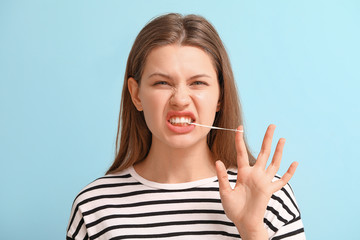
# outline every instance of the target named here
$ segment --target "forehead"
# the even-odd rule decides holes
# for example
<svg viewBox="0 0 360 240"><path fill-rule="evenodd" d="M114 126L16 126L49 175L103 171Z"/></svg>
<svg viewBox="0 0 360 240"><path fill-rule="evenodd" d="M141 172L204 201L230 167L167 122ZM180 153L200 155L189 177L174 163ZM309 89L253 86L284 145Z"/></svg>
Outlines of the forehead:
<svg viewBox="0 0 360 240"><path fill-rule="evenodd" d="M158 47L150 51L149 55L147 57L145 64L143 74L143 78L151 74L155 71L160 71L170 75L172 74L177 75L177 74L190 75L203 74L205 73L216 77L216 71L211 57L206 52L201 49L197 47L191 46L182 46L175 44L177 45L169 45Z"/></svg>

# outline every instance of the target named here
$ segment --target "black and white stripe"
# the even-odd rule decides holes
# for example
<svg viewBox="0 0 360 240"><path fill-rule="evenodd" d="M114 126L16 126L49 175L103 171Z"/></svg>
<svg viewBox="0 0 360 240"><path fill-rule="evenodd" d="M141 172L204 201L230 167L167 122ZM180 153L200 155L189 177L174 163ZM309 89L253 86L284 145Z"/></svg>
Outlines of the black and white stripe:
<svg viewBox="0 0 360 240"><path fill-rule="evenodd" d="M219 185L216 177L189 183L177 184L161 184L150 182L138 176L132 167L117 174L105 176L94 181L81 191L75 199L72 209L67 234L67 240L82 239L162 239L166 238L175 239L241 239L235 226L226 216L222 207L219 192ZM292 190L288 184L282 189L275 193L270 199L264 219L264 223L268 230L270 239L305 239L303 227L298 208ZM236 179L236 171L228 171L230 183L234 186Z"/></svg>

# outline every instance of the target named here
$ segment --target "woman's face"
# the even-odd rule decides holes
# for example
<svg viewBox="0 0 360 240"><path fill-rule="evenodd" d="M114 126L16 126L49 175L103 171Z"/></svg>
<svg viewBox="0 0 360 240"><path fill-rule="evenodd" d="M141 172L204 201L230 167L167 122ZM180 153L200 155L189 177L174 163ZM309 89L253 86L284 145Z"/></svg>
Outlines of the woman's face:
<svg viewBox="0 0 360 240"><path fill-rule="evenodd" d="M136 91L132 93L133 100L138 109L143 111L147 125L152 133L152 145L157 141L174 148L184 148L189 147L200 142L206 143L206 139L209 129L188 124L188 122L193 122L201 124L209 125L213 124L216 112L219 110L219 97L220 91L216 72L210 57L204 51L197 47L173 45L169 45L157 48L150 52L147 58L139 87L133 79L129 80L129 84L130 92L133 85Z"/></svg>

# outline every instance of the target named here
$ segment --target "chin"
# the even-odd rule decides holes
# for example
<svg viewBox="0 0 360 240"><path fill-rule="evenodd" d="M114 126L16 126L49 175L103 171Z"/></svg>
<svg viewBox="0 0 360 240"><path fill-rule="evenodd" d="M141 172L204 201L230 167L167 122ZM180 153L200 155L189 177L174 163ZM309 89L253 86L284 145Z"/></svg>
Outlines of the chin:
<svg viewBox="0 0 360 240"><path fill-rule="evenodd" d="M186 136L181 136L177 135L179 136L174 136L167 139L166 144L167 145L171 148L180 149L184 149L191 148L199 144L202 140L203 139L197 139L197 141L194 137ZM206 141L206 137L205 139L205 143Z"/></svg>

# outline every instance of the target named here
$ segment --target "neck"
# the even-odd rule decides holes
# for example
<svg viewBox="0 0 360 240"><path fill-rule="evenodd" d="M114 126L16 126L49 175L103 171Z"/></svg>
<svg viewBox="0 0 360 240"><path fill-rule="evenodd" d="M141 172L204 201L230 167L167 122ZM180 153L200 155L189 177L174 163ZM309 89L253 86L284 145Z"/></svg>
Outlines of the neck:
<svg viewBox="0 0 360 240"><path fill-rule="evenodd" d="M162 144L161 142L153 141L148 155L145 160L135 165L134 167L138 174L148 180L161 183L178 183L189 182L211 177L216 176L215 163L213 156L205 141L194 145L188 148L171 148Z"/></svg>

